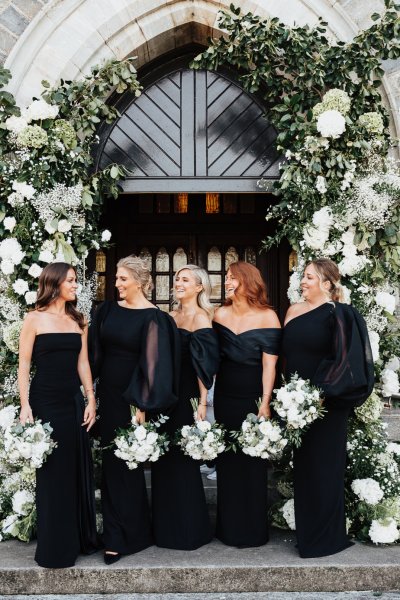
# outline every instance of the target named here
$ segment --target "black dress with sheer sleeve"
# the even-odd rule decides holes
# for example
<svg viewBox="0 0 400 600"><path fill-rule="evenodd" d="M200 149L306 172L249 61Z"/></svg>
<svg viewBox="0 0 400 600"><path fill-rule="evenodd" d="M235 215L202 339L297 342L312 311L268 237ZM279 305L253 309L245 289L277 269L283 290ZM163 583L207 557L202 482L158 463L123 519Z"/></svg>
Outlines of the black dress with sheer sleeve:
<svg viewBox="0 0 400 600"><path fill-rule="evenodd" d="M221 355L221 363L217 374L214 395L214 408L216 421L224 426L228 431L239 430L248 413L258 413L257 403L263 392L262 381L262 354L279 355L281 330L277 328L264 328L249 330L237 335L222 324L213 323L219 339ZM267 474L268 462L264 459L251 457L240 451L229 451L220 455L217 460L217 538L227 545L239 547L254 547L264 545L268 540Z"/></svg>
<svg viewBox="0 0 400 600"><path fill-rule="evenodd" d="M100 548L97 536L93 473L88 433L82 426L84 411L84 401L81 393L77 366L82 343L80 333L44 333L36 336L33 348L32 359L37 369L30 387L29 399L34 417L40 419L45 423L49 422L53 429L52 438L57 442L57 446L42 467L36 471L37 546L35 559L40 566L51 568L63 568L73 566L79 553L91 554Z"/></svg>
<svg viewBox="0 0 400 600"><path fill-rule="evenodd" d="M102 479L103 540L105 549L125 554L137 552L153 544L151 520L143 468L129 470L125 462L115 456L112 445L117 429L129 427L131 422L131 404L145 411L163 412L177 402L178 374L177 352L179 345L179 337L173 320L165 313L155 308L133 309L122 307L116 302L106 302L96 310L89 333L89 343L93 373L100 378L98 386L101 443L103 448Z"/></svg>
<svg viewBox="0 0 400 600"><path fill-rule="evenodd" d="M187 456L177 447L172 446L168 452L152 465L152 506L154 538L156 545L167 548L185 550L193 550L211 541L212 535L202 480L198 462ZM203 328L193 332L183 329L179 329L181 341L181 360L179 394L178 403L174 409L168 412L169 419L162 429L173 437L176 431L187 425L193 424L193 409L190 402L191 398L199 398L198 377L207 389L211 388L218 365L219 353L217 337L212 328Z"/></svg>
<svg viewBox="0 0 400 600"><path fill-rule="evenodd" d="M347 426L350 408L345 408L338 402L336 408L334 403L328 403L327 412L322 418L315 421L303 436L301 447L294 450L294 493L296 532L300 556L304 558L320 557L333 554L351 546L346 533L344 495L344 486L346 459ZM298 373L301 377L312 381L322 361L332 357L335 322L333 303L326 303L291 320L284 327L283 338L283 353L286 361L285 376L287 381L293 373Z"/></svg>

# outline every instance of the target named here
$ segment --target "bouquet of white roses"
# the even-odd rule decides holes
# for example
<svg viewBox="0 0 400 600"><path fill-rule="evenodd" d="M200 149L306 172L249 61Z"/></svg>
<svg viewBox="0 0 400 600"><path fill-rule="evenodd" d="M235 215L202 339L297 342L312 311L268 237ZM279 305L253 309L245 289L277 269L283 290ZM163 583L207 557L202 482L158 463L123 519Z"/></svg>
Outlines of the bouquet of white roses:
<svg viewBox="0 0 400 600"><path fill-rule="evenodd" d="M161 415L157 421L151 421L139 425L134 414L131 420L132 426L127 429L118 429L114 443L117 447L114 452L116 456L124 460L130 470L136 469L140 464L147 461L156 462L168 450L169 442L168 437L166 433L159 434L157 430L169 417Z"/></svg>
<svg viewBox="0 0 400 600"><path fill-rule="evenodd" d="M19 467L28 466L32 468L40 468L58 444L50 437L53 430L49 423L42 424L40 420L22 425L16 418L16 407L7 406L0 411L0 428L2 431L2 437L0 450L2 462L12 467Z"/></svg>
<svg viewBox="0 0 400 600"><path fill-rule="evenodd" d="M285 438L281 427L277 422L263 417L258 417L254 413L249 413L243 422L240 431L236 432L231 432L231 437L235 440L242 451L246 454L253 457L259 457L265 459L276 459L280 457L288 442Z"/></svg>
<svg viewBox="0 0 400 600"><path fill-rule="evenodd" d="M210 461L215 459L221 453L225 450L226 446L224 440L224 428L216 423L211 424L208 420L197 420L196 413L198 406L198 401L195 399L191 399L191 403L194 410L194 425L187 425L183 426L177 436L176 442L182 449L185 454L196 460Z"/></svg>
<svg viewBox="0 0 400 600"><path fill-rule="evenodd" d="M275 411L284 422L285 434L290 443L297 447L301 446L301 436L311 423L324 414L326 410L322 407L321 398L321 390L311 385L310 381L301 378L295 373L288 382L280 388L274 390L275 398L271 403Z"/></svg>

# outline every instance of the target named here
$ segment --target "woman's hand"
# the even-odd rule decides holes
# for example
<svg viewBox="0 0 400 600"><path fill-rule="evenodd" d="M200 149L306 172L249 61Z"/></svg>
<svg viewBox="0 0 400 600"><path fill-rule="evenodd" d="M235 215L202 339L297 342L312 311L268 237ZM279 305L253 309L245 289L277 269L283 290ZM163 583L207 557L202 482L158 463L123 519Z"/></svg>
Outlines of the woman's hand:
<svg viewBox="0 0 400 600"><path fill-rule="evenodd" d="M206 418L206 413L207 405L204 403L205 404L201 403L198 405L197 412L197 420L205 420Z"/></svg>
<svg viewBox="0 0 400 600"><path fill-rule="evenodd" d="M82 425L82 426L86 426L86 431L89 431L94 424L96 419L96 404L94 401L90 401L87 405L84 412L84 419Z"/></svg>
<svg viewBox="0 0 400 600"><path fill-rule="evenodd" d="M259 408L258 417L258 418L263 417L267 419L271 419L271 411L269 403L269 399L268 401L263 400Z"/></svg>
<svg viewBox="0 0 400 600"><path fill-rule="evenodd" d="M137 409L135 414L136 422L140 425L144 423L145 423L146 416L145 412L140 410L141 409Z"/></svg>
<svg viewBox="0 0 400 600"><path fill-rule="evenodd" d="M21 424L24 425L27 423L34 423L34 420L31 408L29 404L26 405L22 407L21 408L19 418Z"/></svg>

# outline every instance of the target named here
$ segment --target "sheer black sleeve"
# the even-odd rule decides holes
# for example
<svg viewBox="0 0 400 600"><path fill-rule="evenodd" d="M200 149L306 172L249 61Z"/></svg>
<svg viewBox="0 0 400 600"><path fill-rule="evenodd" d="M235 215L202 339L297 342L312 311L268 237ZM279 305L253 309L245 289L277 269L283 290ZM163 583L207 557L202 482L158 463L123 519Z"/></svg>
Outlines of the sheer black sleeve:
<svg viewBox="0 0 400 600"><path fill-rule="evenodd" d="M95 307L93 311L88 333L88 352L90 365L93 379L96 379L99 375L103 358L103 351L101 343L101 327L110 309L111 304L108 300Z"/></svg>
<svg viewBox="0 0 400 600"><path fill-rule="evenodd" d="M127 402L143 411L159 413L172 407L177 403L178 397L180 354L180 341L178 331L174 321L168 314L156 309L149 311L149 317L144 328L139 361L134 371L128 387L122 396Z"/></svg>
<svg viewBox="0 0 400 600"><path fill-rule="evenodd" d="M266 328L259 331L262 332L262 339L260 345L261 351L267 354L274 355L279 355L281 346L282 336L282 330L279 328Z"/></svg>
<svg viewBox="0 0 400 600"><path fill-rule="evenodd" d="M192 364L198 377L207 389L211 389L213 382L213 378L218 369L219 363L219 348L217 335L212 328L202 328L193 332L190 337L190 351Z"/></svg>
<svg viewBox="0 0 400 600"><path fill-rule="evenodd" d="M323 390L326 400L326 405L334 407L353 407L360 406L371 394L374 384L374 368L372 354L365 320L354 307L336 302L333 313L334 319L334 335L332 356L322 361L316 372L312 382Z"/></svg>

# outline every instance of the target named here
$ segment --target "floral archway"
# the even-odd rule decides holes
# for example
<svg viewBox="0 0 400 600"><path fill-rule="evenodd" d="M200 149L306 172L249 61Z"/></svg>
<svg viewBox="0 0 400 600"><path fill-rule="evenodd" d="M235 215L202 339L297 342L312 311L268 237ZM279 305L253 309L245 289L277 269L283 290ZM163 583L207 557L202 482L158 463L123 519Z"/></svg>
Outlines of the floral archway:
<svg viewBox="0 0 400 600"><path fill-rule="evenodd" d="M193 61L192 67L213 69L227 63L240 69L242 83L249 91L262 93L269 108L268 116L278 130L277 149L285 156L276 188L278 202L266 217L277 220L277 235L265 242L266 248L286 237L297 253L298 262L290 281L289 299L298 300L299 273L306 261L315 256L330 256L339 263L349 297L366 317L374 350L377 380L376 390L354 418L349 442L348 509L350 531L362 539L390 543L399 539L400 515L400 444L388 444L380 419L381 399L399 391L400 345L395 315L396 289L400 267L400 177L397 163L387 158L391 144L387 132L389 118L379 95L382 59L400 57L398 42L399 18L393 1L387 0L384 15L372 15L375 24L347 44L326 38L326 24L321 21L317 27L287 27L275 19L264 20L231 7L231 13L221 13L220 26L226 33ZM99 230L98 223L105 195L118 195L118 181L125 174L117 164L97 173L92 170L96 128L103 119L110 123L118 114L106 101L111 91L121 93L128 89L140 95L140 87L132 60L108 62L80 81L64 82L54 89L45 82L42 96L20 111L9 93L0 91L0 266L1 380L3 400L10 407L7 418L13 417L18 400L16 379L18 340L23 314L35 301L37 279L44 265L57 259L80 264L90 250L106 245L111 232ZM0 536L29 539L34 524L33 473L10 466L0 448ZM280 526L293 526L289 463L278 485L285 498L273 509L273 521ZM11 74L0 68L0 85L4 88ZM90 294L82 294L84 310Z"/></svg>

